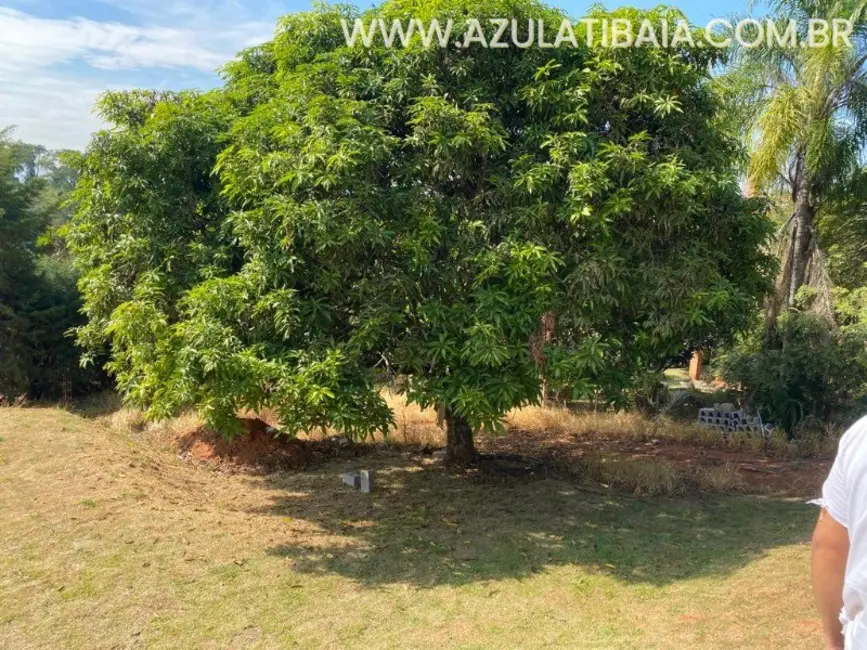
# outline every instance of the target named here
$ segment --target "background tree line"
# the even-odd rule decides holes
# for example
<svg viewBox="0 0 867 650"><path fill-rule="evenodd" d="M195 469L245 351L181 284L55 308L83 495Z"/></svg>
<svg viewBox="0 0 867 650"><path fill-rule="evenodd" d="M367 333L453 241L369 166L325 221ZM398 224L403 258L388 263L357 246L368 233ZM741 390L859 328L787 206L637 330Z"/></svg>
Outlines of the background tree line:
<svg viewBox="0 0 867 650"><path fill-rule="evenodd" d="M64 202L77 181L77 173L66 161L64 152L50 151L40 146L14 141L12 129L0 130L0 392L9 402L22 393L32 397L64 398L88 392L103 385L100 369L82 369L79 363L80 353L69 331L85 322L80 310L82 303L76 284L77 278L64 243L56 234L69 218L71 212Z"/></svg>

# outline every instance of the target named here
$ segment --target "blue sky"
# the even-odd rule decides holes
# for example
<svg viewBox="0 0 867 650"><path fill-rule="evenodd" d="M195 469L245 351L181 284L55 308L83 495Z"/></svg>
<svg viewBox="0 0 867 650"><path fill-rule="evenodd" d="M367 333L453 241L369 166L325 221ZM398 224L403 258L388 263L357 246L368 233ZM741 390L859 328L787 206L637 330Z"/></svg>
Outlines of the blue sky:
<svg viewBox="0 0 867 650"><path fill-rule="evenodd" d="M56 148L84 148L91 132L102 126L91 110L95 98L102 90L141 87L166 89L208 88L218 83L214 70L241 48L269 39L278 16L310 8L311 0L0 0L0 128L16 125L16 138ZM676 3L694 23L703 24L712 18L746 12L748 0L683 0ZM578 0L549 0L549 4L559 5L578 18L590 3ZM660 3L652 0L637 0L626 3L647 8ZM609 0L603 4L613 7L622 3Z"/></svg>

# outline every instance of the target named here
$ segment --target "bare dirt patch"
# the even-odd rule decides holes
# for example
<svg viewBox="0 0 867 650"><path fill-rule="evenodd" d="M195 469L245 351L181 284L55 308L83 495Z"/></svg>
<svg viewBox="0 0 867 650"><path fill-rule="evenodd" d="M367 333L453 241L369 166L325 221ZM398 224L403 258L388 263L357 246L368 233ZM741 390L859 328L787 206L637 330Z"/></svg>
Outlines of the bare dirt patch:
<svg viewBox="0 0 867 650"><path fill-rule="evenodd" d="M480 436L478 447L485 453L537 458L557 467L570 467L589 457L612 456L632 460L662 460L685 472L692 472L728 466L735 470L745 492L769 492L787 496L812 497L818 494L832 462L826 459L795 459L763 455L759 453L689 444L662 438L649 441L621 439L589 438L563 433L522 430L511 430L504 436L496 438Z"/></svg>
<svg viewBox="0 0 867 650"><path fill-rule="evenodd" d="M293 439L279 434L260 418L239 418L244 432L231 438L200 425L189 430L173 431L173 443L177 445L182 459L217 465L228 470L262 471L266 473L281 470L305 470L319 465L326 461L341 458L355 458L370 450L361 445L356 445L343 438L332 438L320 440Z"/></svg>

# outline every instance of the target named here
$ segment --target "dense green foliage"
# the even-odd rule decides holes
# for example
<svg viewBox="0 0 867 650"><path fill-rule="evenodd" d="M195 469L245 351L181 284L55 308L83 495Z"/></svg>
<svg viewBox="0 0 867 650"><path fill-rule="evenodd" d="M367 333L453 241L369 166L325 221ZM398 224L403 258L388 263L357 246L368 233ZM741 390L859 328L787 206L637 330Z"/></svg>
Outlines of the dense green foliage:
<svg viewBox="0 0 867 650"><path fill-rule="evenodd" d="M829 328L826 320L809 313L790 311L780 317L777 327L770 341L757 332L727 356L724 371L728 381L741 384L745 391L748 405L760 411L764 417L790 433L807 415L824 420L846 415L845 409L851 405L853 398L864 396L867 389L867 353L863 331Z"/></svg>
<svg viewBox="0 0 867 650"><path fill-rule="evenodd" d="M617 402L636 376L710 337L726 340L756 308L768 285L769 261L760 250L769 232L759 203L742 199L731 165L740 152L736 138L717 120L721 100L709 83L708 70L719 54L713 48L641 49L531 49L349 48L339 18L355 18L354 9L328 7L285 17L271 43L244 52L226 68L226 88L204 95L109 94L100 107L113 128L96 136L82 161L77 210L69 240L80 266L89 322L79 337L93 349L110 344L112 370L126 396L159 417L191 403L214 425L229 430L237 409L273 406L289 434L327 424L359 437L388 426L391 415L375 389L372 371L377 366L403 377L408 398L425 406L444 404L451 431L497 429L506 410L539 399L542 380L580 396L596 391ZM421 3L392 1L366 16L455 19L457 32L463 30L464 4L446 0ZM559 24L561 14L530 1L475 3L473 16L543 17L548 24ZM532 345L545 314L554 314L556 326L540 360ZM627 11L632 19L663 16Z"/></svg>
<svg viewBox="0 0 867 650"><path fill-rule="evenodd" d="M77 162L82 176L73 195L79 213L66 235L77 264L84 272L80 282L88 323L78 331L79 339L92 355L109 336L114 344L108 369L114 373L120 390L136 402L170 400L174 386L163 384L172 351L154 346L169 344L161 328L177 322L185 293L208 278L227 276L240 268L240 254L231 246L232 237L225 222L227 214L211 172L229 122L222 118L222 108L209 97L193 93L172 94L140 91L128 93L108 93L99 104L103 119L116 125L115 130L96 134L87 151Z"/></svg>
<svg viewBox="0 0 867 650"><path fill-rule="evenodd" d="M79 352L67 331L83 321L78 311L81 305L74 273L62 250L52 245L49 237L39 246L39 239L50 229L61 225L66 216L60 202L75 182L72 170L58 159L57 155L42 148L10 141L7 132L0 132L0 392L9 398L19 395L59 397L87 391L98 378L98 373L79 368Z"/></svg>
<svg viewBox="0 0 867 650"><path fill-rule="evenodd" d="M855 291L867 287L867 170L860 167L855 170L831 192L825 205L818 227L823 249L827 251L827 265L828 277L838 290ZM846 306L839 306L842 312L850 311Z"/></svg>

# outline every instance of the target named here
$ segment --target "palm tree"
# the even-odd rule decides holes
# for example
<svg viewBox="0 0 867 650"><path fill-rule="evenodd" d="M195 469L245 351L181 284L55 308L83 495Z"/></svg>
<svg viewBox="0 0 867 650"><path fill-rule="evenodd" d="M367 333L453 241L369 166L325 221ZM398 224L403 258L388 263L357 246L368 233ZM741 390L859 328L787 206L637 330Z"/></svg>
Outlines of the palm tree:
<svg viewBox="0 0 867 650"><path fill-rule="evenodd" d="M839 196L847 183L864 183L860 172L867 134L867 0L777 0L771 4L772 15L783 25L793 18L798 24L798 43L806 42L806 30L810 19L848 18L853 26L849 47L842 40L823 47L786 47L778 45L735 49L723 79L751 152L747 176L748 186L759 192L784 193L791 197L791 212L779 231L780 268L775 295L768 303L765 322L772 328L779 311L792 306L802 285L818 286L827 296L830 285L820 249L822 219L830 208L830 197ZM830 299L825 299L825 310L830 317Z"/></svg>

